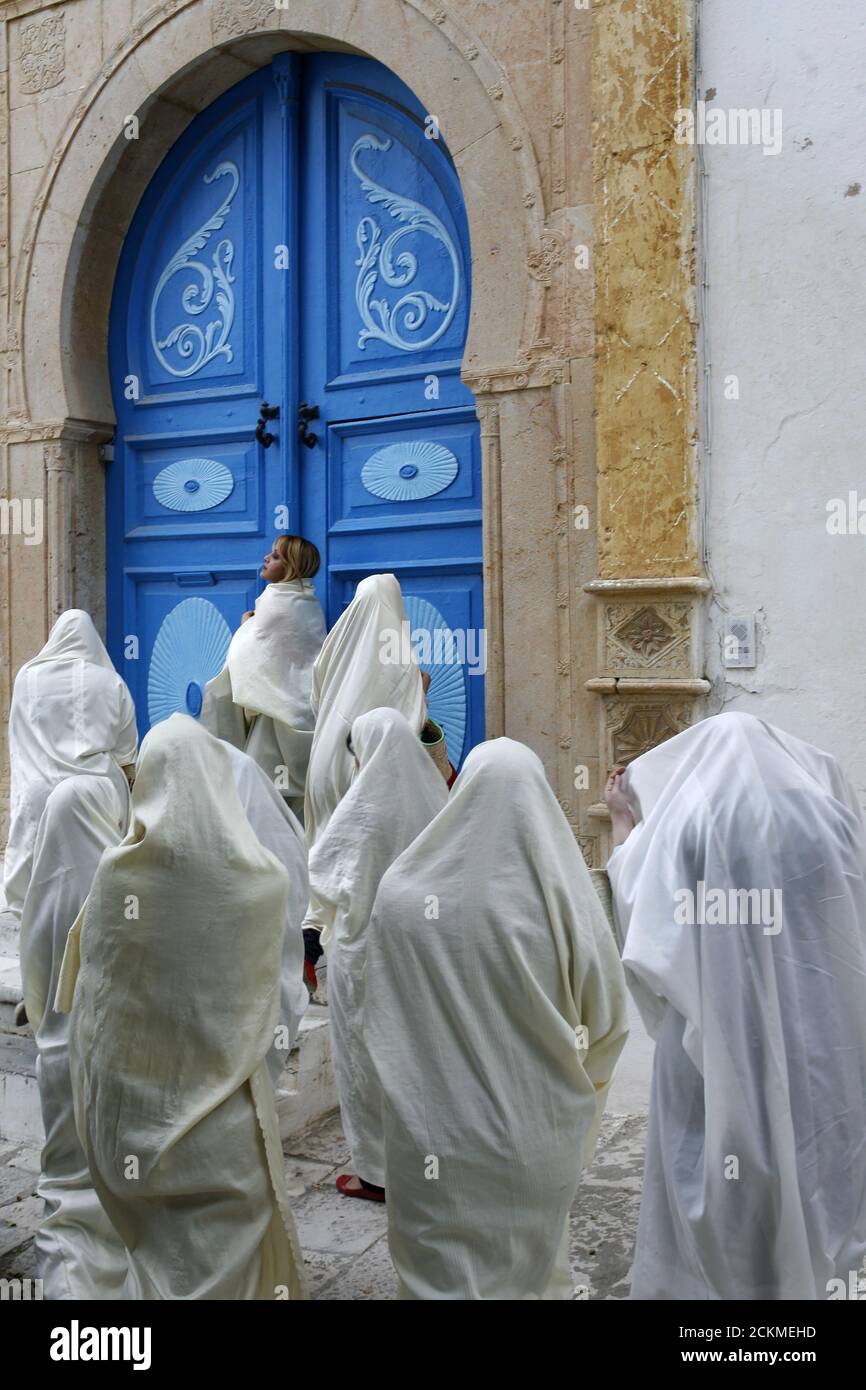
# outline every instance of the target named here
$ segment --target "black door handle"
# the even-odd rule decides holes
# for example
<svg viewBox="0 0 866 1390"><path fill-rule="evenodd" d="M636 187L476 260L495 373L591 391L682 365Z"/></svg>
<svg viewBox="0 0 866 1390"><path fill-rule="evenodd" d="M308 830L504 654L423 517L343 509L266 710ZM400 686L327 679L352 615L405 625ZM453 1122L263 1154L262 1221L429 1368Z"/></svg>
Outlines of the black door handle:
<svg viewBox="0 0 866 1390"><path fill-rule="evenodd" d="M298 440L310 449L317 443L317 435L307 429L307 423L311 420L319 419L319 406L300 403L298 414Z"/></svg>
<svg viewBox="0 0 866 1390"><path fill-rule="evenodd" d="M255 432L255 438L265 449L269 448L274 441L275 435L265 428L267 421L280 418L280 406L270 406L265 400L260 405L260 415Z"/></svg>

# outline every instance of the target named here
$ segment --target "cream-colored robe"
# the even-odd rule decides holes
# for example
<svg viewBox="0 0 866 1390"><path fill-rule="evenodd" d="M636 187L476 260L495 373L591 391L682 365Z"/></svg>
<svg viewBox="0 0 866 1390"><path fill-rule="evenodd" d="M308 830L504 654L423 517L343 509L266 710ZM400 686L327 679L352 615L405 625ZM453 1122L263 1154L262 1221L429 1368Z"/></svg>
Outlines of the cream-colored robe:
<svg viewBox="0 0 866 1390"><path fill-rule="evenodd" d="M445 805L449 796L445 781L405 717L394 709L377 709L359 717L352 725L352 742L360 767L349 790L336 809L310 856L310 886L328 917L322 939L327 948L328 1001L334 1068L339 1089L342 1120L355 1171L367 1182L384 1186L384 1156L380 1089L363 1041L367 930L375 896L384 872Z"/></svg>
<svg viewBox="0 0 866 1390"><path fill-rule="evenodd" d="M227 748L232 764L236 789L246 816L260 843L270 850L287 871L289 889L280 978L280 1023L274 1045L268 1055L268 1067L275 1084L284 1068L310 1001L304 979L304 946L301 926L309 894L309 885L306 846L302 827L271 781L251 757L227 743Z"/></svg>
<svg viewBox="0 0 866 1390"><path fill-rule="evenodd" d="M129 1297L148 1300L269 1299L306 1296L302 1260L286 1192L274 1100L266 1063L279 1014L280 966L286 921L287 875L273 855L260 844L241 809L227 749L188 717L175 716L151 729L142 746L133 795L131 827L122 844L104 855L89 898L68 940L57 1003L71 1008L70 1053L77 1122L98 1194L130 1253Z"/></svg>
<svg viewBox="0 0 866 1390"><path fill-rule="evenodd" d="M354 598L327 637L314 667L312 700L316 721L307 781L304 821L308 847L312 849L326 828L328 821L351 784L355 764L345 742L356 717L373 709L387 707L399 710L418 734L426 718L426 705L420 671L408 642L396 643L407 621L399 583L392 574L376 574L359 583ZM321 930L327 922L312 893L304 925Z"/></svg>
<svg viewBox="0 0 866 1390"><path fill-rule="evenodd" d="M20 669L15 681L9 719L9 743L11 778L11 821L4 868L4 887L9 911L19 919L29 883L34 842L45 802L51 790L67 777L82 774L106 777L123 799L127 781L121 768L136 761L137 737L135 710L128 688L116 672L88 614L80 610L68 610L57 619L43 649Z"/></svg>
<svg viewBox="0 0 866 1390"><path fill-rule="evenodd" d="M109 1300L122 1298L127 1274L127 1253L97 1196L76 1129L69 1061L69 1017L55 1010L54 1002L67 936L87 896L103 852L118 845L127 826L130 797L125 786L121 796L107 777L74 774L57 785L47 798L36 836L31 877L22 912L20 942L24 1000L38 1049L37 1074L45 1135L38 1191L45 1207L35 1241L38 1276L43 1280L43 1296L50 1300Z"/></svg>
<svg viewBox="0 0 866 1390"><path fill-rule="evenodd" d="M313 665L320 652L326 633L324 616L311 581L298 579L269 584L256 601L255 616L241 625L232 638L223 671L206 686L200 722L211 732L247 752L288 800L293 810L302 815L306 775L313 735L311 696Z"/></svg>
<svg viewBox="0 0 866 1390"><path fill-rule="evenodd" d="M838 764L828 755L747 714L731 712L707 719L630 763L624 783L640 821L607 865L624 949L626 977L648 1030L656 1041L643 1191L632 1277L632 1298L649 1300L824 1300L834 1278L846 1283L866 1255L866 841L858 800Z"/></svg>
<svg viewBox="0 0 866 1390"><path fill-rule="evenodd" d="M369 928L364 1035L383 1093L390 1249L404 1298L431 1300L519 1300L571 1298L573 1291L568 1259L568 1217L583 1167L592 1157L608 1085L626 1036L625 985L616 946L578 846L534 753L509 739L497 739L470 752L446 806L386 873L379 888Z"/></svg>

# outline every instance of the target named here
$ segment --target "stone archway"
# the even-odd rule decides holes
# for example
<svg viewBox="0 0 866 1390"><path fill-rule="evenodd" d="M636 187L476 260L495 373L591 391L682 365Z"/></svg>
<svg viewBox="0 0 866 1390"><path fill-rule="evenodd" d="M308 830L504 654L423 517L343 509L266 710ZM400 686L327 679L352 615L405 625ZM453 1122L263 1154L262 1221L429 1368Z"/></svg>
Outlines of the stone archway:
<svg viewBox="0 0 866 1390"><path fill-rule="evenodd" d="M550 288L563 262L563 235L546 224L542 180L530 134L504 68L466 25L429 0L376 0L351 8L332 0L292 0L291 12L276 11L270 0L167 0L144 17L103 63L81 95L43 168L13 272L7 449L20 448L20 474L41 485L47 509L40 616L31 609L26 636L7 635L5 677L36 647L56 614L75 602L102 617L104 564L102 476L98 452L114 431L107 367L107 315L116 264L131 216L158 163L197 111L281 49L334 49L362 53L390 67L437 117L463 183L472 244L473 300L463 374L476 396L481 421L485 502L485 585L488 637L488 734L507 732L537 748L570 815L573 693L569 604L574 562L566 519L571 510L569 360L550 325ZM138 119L140 139L128 139L129 117Z"/></svg>

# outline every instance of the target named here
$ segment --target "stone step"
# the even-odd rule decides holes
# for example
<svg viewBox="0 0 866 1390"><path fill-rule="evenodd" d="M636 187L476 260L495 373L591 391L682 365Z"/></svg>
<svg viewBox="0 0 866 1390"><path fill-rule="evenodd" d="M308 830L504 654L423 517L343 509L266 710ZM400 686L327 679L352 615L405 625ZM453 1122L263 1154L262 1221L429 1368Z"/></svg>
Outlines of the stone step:
<svg viewBox="0 0 866 1390"><path fill-rule="evenodd" d="M277 1083L276 1103L282 1141L293 1140L337 1109L338 1100L332 1066L327 1006L311 1004L303 1021L286 1067ZM16 1029L0 1026L0 1141L42 1145L43 1130L36 1072L36 1045L30 1027Z"/></svg>
<svg viewBox="0 0 866 1390"><path fill-rule="evenodd" d="M38 1088L36 1078L36 1047L31 1028L0 1032L0 1139L15 1143L41 1144L44 1139Z"/></svg>
<svg viewBox="0 0 866 1390"><path fill-rule="evenodd" d="M330 1030L327 1005L311 1003L301 1023L297 1040L276 1089L277 1111L281 1137L284 1142L300 1135L337 1109L339 1102L332 1061Z"/></svg>

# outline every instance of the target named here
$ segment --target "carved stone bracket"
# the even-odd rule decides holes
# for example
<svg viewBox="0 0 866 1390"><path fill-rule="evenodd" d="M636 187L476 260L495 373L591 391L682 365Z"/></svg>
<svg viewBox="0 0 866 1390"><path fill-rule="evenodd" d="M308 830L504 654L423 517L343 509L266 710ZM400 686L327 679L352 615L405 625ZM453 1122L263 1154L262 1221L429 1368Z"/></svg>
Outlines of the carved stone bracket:
<svg viewBox="0 0 866 1390"><path fill-rule="evenodd" d="M670 699L665 695L653 697L643 693L638 699L617 697L605 702L605 749L608 766L613 767L624 765L661 743L681 732L693 722L694 709L692 700Z"/></svg>
<svg viewBox="0 0 866 1390"><path fill-rule="evenodd" d="M37 442L64 441L86 443L105 443L113 437L116 427L112 424L93 421L77 420L31 421L10 419L4 425L0 425L0 440L10 444Z"/></svg>
<svg viewBox="0 0 866 1390"><path fill-rule="evenodd" d="M709 581L698 577L685 577L681 579L596 580L585 586L585 590L600 599L599 653L599 681L614 680L620 689L624 679L640 682L651 680L701 680L702 674L701 627L701 596L709 590ZM587 686L604 694L602 685L591 683Z"/></svg>
<svg viewBox="0 0 866 1390"><path fill-rule="evenodd" d="M463 381L476 396L481 396L525 389L560 385L568 380L569 363L558 359L542 359L534 361L527 361L512 367L495 367L480 373L463 374Z"/></svg>
<svg viewBox="0 0 866 1390"><path fill-rule="evenodd" d="M594 580L583 588L599 600L598 658L599 674L585 682L585 688L601 695L600 746L600 779L603 783L609 769L624 765L687 728L700 715L699 702L711 690L710 682L703 677L702 622L703 599L710 589L709 581L697 575L675 578ZM601 800L588 808L588 821L607 821L607 808Z"/></svg>

